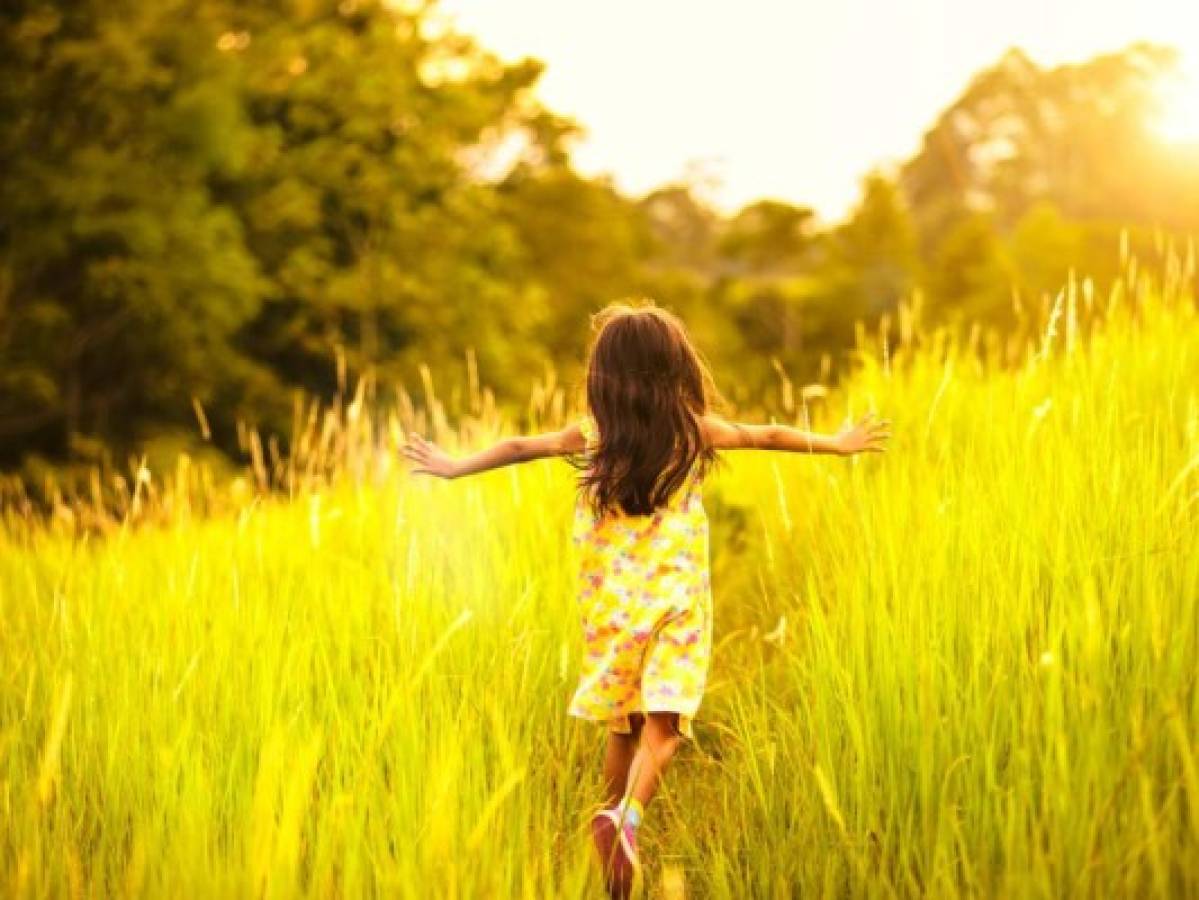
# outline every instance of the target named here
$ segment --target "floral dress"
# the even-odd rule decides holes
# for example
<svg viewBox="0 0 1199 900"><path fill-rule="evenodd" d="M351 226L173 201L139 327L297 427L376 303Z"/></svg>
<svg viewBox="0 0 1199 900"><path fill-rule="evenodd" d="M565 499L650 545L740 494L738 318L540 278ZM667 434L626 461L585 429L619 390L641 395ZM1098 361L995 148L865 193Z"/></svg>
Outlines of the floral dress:
<svg viewBox="0 0 1199 900"><path fill-rule="evenodd" d="M574 507L573 540L578 555L578 601L584 636L584 653L580 682L569 706L569 715L607 723L612 731L630 733L629 713L678 712L680 733L692 738L691 722L701 702L710 659L712 630L708 522L702 503L699 479L694 468L667 504L650 515L634 516L610 512L596 518L581 491ZM597 435L595 423L589 415L580 422L588 451L594 448Z"/></svg>

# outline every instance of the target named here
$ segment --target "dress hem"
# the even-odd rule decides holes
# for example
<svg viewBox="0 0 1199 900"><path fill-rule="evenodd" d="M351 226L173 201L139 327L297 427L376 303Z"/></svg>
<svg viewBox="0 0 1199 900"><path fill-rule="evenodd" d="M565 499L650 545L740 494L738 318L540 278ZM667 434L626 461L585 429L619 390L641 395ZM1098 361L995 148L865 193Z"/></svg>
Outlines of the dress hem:
<svg viewBox="0 0 1199 900"><path fill-rule="evenodd" d="M658 708L644 710L636 710L626 713L609 716L602 716L569 709L568 714L573 717L598 724L605 724L611 732L622 734L630 734L632 730L629 716L635 713L639 713L643 715L649 713L673 713L679 716L679 733L684 737L694 741L693 724L695 716L694 712L689 713L680 709Z"/></svg>

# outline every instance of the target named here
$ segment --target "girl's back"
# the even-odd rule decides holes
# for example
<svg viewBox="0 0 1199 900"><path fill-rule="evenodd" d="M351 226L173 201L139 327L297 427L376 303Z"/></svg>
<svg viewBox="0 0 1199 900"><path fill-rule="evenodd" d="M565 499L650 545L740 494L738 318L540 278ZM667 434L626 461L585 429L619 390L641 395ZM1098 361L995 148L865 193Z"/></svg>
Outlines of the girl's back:
<svg viewBox="0 0 1199 900"><path fill-rule="evenodd" d="M631 714L678 712L680 733L691 736L691 722L702 698L711 640L711 611L708 521L702 504L700 467L694 464L677 490L657 509L646 515L630 515L614 509L597 514L584 488L576 502L573 537L578 553L578 599L585 646L583 673L570 707L571 715L607 723L617 733L629 733ZM589 415L579 423L590 454L599 443L595 420Z"/></svg>

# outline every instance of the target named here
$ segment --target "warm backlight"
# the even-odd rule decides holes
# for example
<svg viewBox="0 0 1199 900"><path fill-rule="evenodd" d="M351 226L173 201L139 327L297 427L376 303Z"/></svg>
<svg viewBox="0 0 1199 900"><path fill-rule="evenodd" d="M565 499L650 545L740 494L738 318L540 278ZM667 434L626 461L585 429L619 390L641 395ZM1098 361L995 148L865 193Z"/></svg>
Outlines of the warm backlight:
<svg viewBox="0 0 1199 900"><path fill-rule="evenodd" d="M1181 73L1162 86L1161 104L1155 123L1155 129L1162 138L1170 143L1199 145L1199 70L1199 66L1194 66L1188 71Z"/></svg>

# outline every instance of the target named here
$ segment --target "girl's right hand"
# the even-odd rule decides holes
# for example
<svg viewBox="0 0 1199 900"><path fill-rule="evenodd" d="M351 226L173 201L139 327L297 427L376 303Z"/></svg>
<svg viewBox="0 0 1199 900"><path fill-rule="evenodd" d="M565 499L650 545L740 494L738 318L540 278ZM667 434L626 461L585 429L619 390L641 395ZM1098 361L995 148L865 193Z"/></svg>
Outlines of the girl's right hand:
<svg viewBox="0 0 1199 900"><path fill-rule="evenodd" d="M432 442L427 441L418 434L411 433L407 444L400 451L415 464L410 471L419 474L428 474L443 478L455 478L457 473L454 459Z"/></svg>
<svg viewBox="0 0 1199 900"><path fill-rule="evenodd" d="M890 435L890 420L878 420L874 413L868 413L855 424L845 427L836 435L835 440L838 454L847 456L863 452L882 452L885 448L885 444Z"/></svg>

